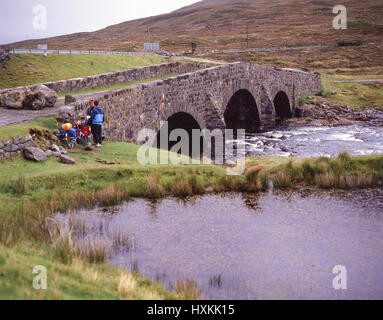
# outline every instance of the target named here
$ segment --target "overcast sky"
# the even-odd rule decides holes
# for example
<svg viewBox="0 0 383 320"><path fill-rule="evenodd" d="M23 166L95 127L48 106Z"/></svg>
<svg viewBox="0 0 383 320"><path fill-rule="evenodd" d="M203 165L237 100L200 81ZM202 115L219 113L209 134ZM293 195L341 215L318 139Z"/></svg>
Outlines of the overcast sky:
<svg viewBox="0 0 383 320"><path fill-rule="evenodd" d="M3 44L33 38L43 38L51 36L81 32L98 30L111 25L126 21L160 14L167 13L193 3L198 2L198 0L1 0L0 23L0 44ZM40 29L45 27L40 18L44 15L41 10L41 6L45 7L47 12L46 29ZM38 11L33 12L34 8ZM38 29L34 28L37 24Z"/></svg>

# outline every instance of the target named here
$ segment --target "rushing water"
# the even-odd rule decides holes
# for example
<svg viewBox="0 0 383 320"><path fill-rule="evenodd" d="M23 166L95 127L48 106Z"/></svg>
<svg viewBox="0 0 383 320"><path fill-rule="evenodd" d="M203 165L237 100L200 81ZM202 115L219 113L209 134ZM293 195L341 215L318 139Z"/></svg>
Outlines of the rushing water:
<svg viewBox="0 0 383 320"><path fill-rule="evenodd" d="M252 156L257 155L280 156L309 157L332 156L336 156L340 153L346 151L355 156L362 155L374 155L383 154L383 127L379 127L355 125L350 126L330 127L315 127L279 128L276 130L247 136L246 141L240 141L246 144L247 155Z"/></svg>
<svg viewBox="0 0 383 320"><path fill-rule="evenodd" d="M340 192L332 193L306 190L298 192L250 194L239 194L207 195L182 201L172 198L154 202L138 199L123 204L111 210L96 209L69 214L58 214L56 219L73 225L79 238L112 238L116 233L129 235L129 244L120 244L119 248L114 250L110 260L113 265L137 271L143 276L161 282L168 288L173 289L178 279L191 279L196 281L205 299L383 299L383 192L379 190L369 190L354 192ZM340 264L347 268L348 290L333 290L333 267Z"/></svg>

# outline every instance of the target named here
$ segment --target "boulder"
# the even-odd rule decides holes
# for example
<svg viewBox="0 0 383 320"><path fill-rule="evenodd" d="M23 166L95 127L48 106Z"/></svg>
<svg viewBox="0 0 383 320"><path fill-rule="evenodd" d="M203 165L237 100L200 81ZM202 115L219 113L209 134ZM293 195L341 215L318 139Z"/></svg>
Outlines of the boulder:
<svg viewBox="0 0 383 320"><path fill-rule="evenodd" d="M46 150L45 153L48 158L52 156L53 155L53 151L51 150Z"/></svg>
<svg viewBox="0 0 383 320"><path fill-rule="evenodd" d="M1 47L0 50L0 66L4 64L9 58L9 48L7 47Z"/></svg>
<svg viewBox="0 0 383 320"><path fill-rule="evenodd" d="M59 160L61 162L65 164L72 164L72 165L76 163L76 161L72 158L66 155L60 155Z"/></svg>
<svg viewBox="0 0 383 320"><path fill-rule="evenodd" d="M76 98L71 95L66 95L65 98L65 105L70 105L72 103L76 102Z"/></svg>
<svg viewBox="0 0 383 320"><path fill-rule="evenodd" d="M74 117L75 113L75 108L74 106L70 106L64 105L66 106L62 106L59 110L58 113L60 116L61 117L65 119L70 119Z"/></svg>
<svg viewBox="0 0 383 320"><path fill-rule="evenodd" d="M0 107L6 107L6 95L4 94L0 94Z"/></svg>
<svg viewBox="0 0 383 320"><path fill-rule="evenodd" d="M67 151L64 147L60 146L59 147L59 152L62 154L67 154Z"/></svg>
<svg viewBox="0 0 383 320"><path fill-rule="evenodd" d="M50 150L57 153L61 153L60 150L60 149L57 145L53 144L50 149L52 149Z"/></svg>
<svg viewBox="0 0 383 320"><path fill-rule="evenodd" d="M205 189L205 192L208 193L213 193L214 191L213 187L209 187Z"/></svg>
<svg viewBox="0 0 383 320"><path fill-rule="evenodd" d="M24 89L16 89L18 90L13 90L5 94L5 107L13 109L22 109L23 107L23 102L25 98L26 92Z"/></svg>
<svg viewBox="0 0 383 320"><path fill-rule="evenodd" d="M48 158L45 152L42 150L38 148L34 147L28 147L24 149L24 155L26 159L32 160L38 162L46 161Z"/></svg>
<svg viewBox="0 0 383 320"><path fill-rule="evenodd" d="M50 108L54 106L57 100L57 93L53 90L50 89L44 85L38 85L33 91L29 89L26 92L25 98L23 102L23 107L26 109L30 109L39 110L45 108Z"/></svg>

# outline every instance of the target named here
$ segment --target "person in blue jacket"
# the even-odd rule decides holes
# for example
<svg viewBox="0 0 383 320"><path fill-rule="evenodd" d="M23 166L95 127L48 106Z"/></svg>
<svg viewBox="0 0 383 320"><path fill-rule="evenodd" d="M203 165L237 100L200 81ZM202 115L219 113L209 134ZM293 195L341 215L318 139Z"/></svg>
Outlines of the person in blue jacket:
<svg viewBox="0 0 383 320"><path fill-rule="evenodd" d="M92 120L91 129L94 140L94 142L98 148L101 147L102 143L102 126L105 121L105 115L103 109L99 106L99 102L98 101L94 101L95 106L91 112L91 122Z"/></svg>

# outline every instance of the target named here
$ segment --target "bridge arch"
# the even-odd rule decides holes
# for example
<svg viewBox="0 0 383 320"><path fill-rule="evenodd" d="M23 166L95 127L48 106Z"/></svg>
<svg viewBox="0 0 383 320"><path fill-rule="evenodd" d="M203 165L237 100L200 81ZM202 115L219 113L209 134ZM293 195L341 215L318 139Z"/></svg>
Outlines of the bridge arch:
<svg viewBox="0 0 383 320"><path fill-rule="evenodd" d="M167 146L167 150L171 150L174 145L180 142L181 138L179 136L177 141L170 141L170 134L173 130L178 129L182 129L186 131L188 135L189 139L189 152L186 153L187 156L192 156L193 144L192 137L192 133L194 129L202 130L203 128L195 118L189 113L182 111L180 111L173 114L166 119L167 125L162 126L158 132L155 146L159 149L165 149L164 146ZM203 150L203 138L200 138L200 150ZM166 137L164 142L163 137Z"/></svg>
<svg viewBox="0 0 383 320"><path fill-rule="evenodd" d="M245 89L238 89L231 97L226 106L224 113L224 118L227 129L244 129L249 132L256 132L260 130L261 123L259 109L255 99L253 95L249 90Z"/></svg>
<svg viewBox="0 0 383 320"><path fill-rule="evenodd" d="M273 101L275 110L276 124L280 123L285 119L291 118L292 116L292 111L290 102L287 94L283 91L279 91L275 96L274 100Z"/></svg>

